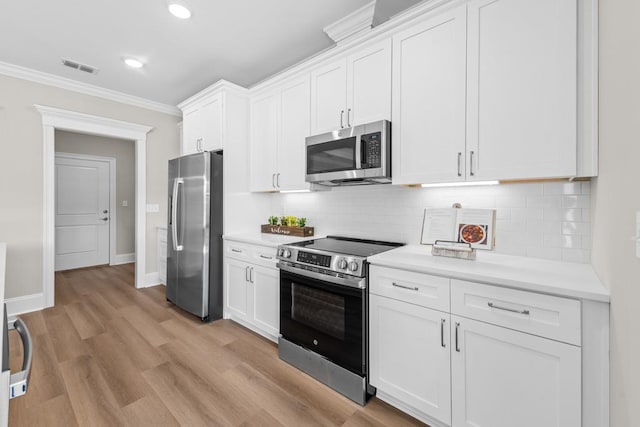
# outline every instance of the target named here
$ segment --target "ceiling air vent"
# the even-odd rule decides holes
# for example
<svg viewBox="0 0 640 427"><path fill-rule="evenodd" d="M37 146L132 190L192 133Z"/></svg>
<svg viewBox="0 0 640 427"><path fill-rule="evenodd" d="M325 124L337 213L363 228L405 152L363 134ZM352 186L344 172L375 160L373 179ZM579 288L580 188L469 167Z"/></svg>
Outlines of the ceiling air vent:
<svg viewBox="0 0 640 427"><path fill-rule="evenodd" d="M88 65L79 63L79 62L66 59L62 58L62 64L65 66L81 71L91 74L95 74L98 72L98 68Z"/></svg>

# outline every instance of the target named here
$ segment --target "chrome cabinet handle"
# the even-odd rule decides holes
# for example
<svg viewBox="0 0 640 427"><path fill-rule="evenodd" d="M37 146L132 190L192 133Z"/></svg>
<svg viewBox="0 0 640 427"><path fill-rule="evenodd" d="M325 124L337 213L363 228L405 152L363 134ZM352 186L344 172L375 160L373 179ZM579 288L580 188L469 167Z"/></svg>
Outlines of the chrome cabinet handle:
<svg viewBox="0 0 640 427"><path fill-rule="evenodd" d="M107 217L99 219L103 221L108 221L109 218Z"/></svg>
<svg viewBox="0 0 640 427"><path fill-rule="evenodd" d="M458 171L457 176L460 177L462 176L461 165L461 159L462 153L460 152L458 152L457 159L457 169Z"/></svg>
<svg viewBox="0 0 640 427"><path fill-rule="evenodd" d="M473 161L475 152L474 151L470 151L470 173L469 171L470 176L474 176L475 174L473 166Z"/></svg>
<svg viewBox="0 0 640 427"><path fill-rule="evenodd" d="M253 274L254 267L250 267L249 274L250 283L254 283Z"/></svg>
<svg viewBox="0 0 640 427"><path fill-rule="evenodd" d="M420 289L417 287L411 287L403 285L397 284L396 282L392 282L392 286L400 288L410 290L417 291Z"/></svg>
<svg viewBox="0 0 640 427"><path fill-rule="evenodd" d="M231 252L242 253L242 250L237 250L239 249L232 248L231 250L233 251Z"/></svg>
<svg viewBox="0 0 640 427"><path fill-rule="evenodd" d="M444 340L444 327L446 319L441 319L441 323L440 327L441 331L441 347L446 347Z"/></svg>
<svg viewBox="0 0 640 427"><path fill-rule="evenodd" d="M491 302L488 302L487 305L491 308L497 309L510 312L517 313L517 314L530 315L530 311L527 309L521 310L513 309L511 308L498 306Z"/></svg>
<svg viewBox="0 0 640 427"><path fill-rule="evenodd" d="M341 110L340 115L340 128L344 128L343 122L344 110Z"/></svg>
<svg viewBox="0 0 640 427"><path fill-rule="evenodd" d="M351 108L348 108L347 113L347 127L351 127L350 118Z"/></svg>
<svg viewBox="0 0 640 427"><path fill-rule="evenodd" d="M245 268L245 281L250 281L249 270L249 268L251 267L247 266Z"/></svg>
<svg viewBox="0 0 640 427"><path fill-rule="evenodd" d="M30 333L24 321L18 317L8 320L8 329L11 330L15 329L19 333L23 347L23 355L22 370L14 374L10 374L10 381L9 398L12 399L24 395L27 390L30 377L33 354L33 341Z"/></svg>
<svg viewBox="0 0 640 427"><path fill-rule="evenodd" d="M460 352L459 343L459 328L460 324L461 323L457 322L455 324L455 348L456 352Z"/></svg>
<svg viewBox="0 0 640 427"><path fill-rule="evenodd" d="M272 187L275 188L276 188L275 181L275 175L277 174L273 173L272 176Z"/></svg>
<svg viewBox="0 0 640 427"><path fill-rule="evenodd" d="M279 180L280 173L277 173L276 176L276 187L278 188L280 187Z"/></svg>
<svg viewBox="0 0 640 427"><path fill-rule="evenodd" d="M274 258L270 256L266 256L262 254L260 254L260 257L264 259L272 259Z"/></svg>

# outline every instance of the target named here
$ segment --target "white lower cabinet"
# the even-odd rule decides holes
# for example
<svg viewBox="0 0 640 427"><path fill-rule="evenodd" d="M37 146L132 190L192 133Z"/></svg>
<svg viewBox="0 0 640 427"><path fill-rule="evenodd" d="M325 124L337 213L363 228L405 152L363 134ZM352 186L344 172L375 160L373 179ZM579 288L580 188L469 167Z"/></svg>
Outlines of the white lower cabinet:
<svg viewBox="0 0 640 427"><path fill-rule="evenodd" d="M580 347L452 315L452 337L451 368L452 390L452 425L468 427L529 427L550 426L581 427L581 351Z"/></svg>
<svg viewBox="0 0 640 427"><path fill-rule="evenodd" d="M231 318L246 327L276 342L279 334L279 271L275 265L275 248L258 246L231 242L225 242L224 273L224 284L225 318Z"/></svg>
<svg viewBox="0 0 640 427"><path fill-rule="evenodd" d="M430 415L447 424L451 421L449 330L449 314L385 297L370 294L370 383L382 392L420 411Z"/></svg>
<svg viewBox="0 0 640 427"><path fill-rule="evenodd" d="M474 427L537 427L541 426L582 427L583 390L582 349L580 345L580 302L576 300L399 270L373 265L370 269L370 383L377 388L378 397L433 426Z"/></svg>

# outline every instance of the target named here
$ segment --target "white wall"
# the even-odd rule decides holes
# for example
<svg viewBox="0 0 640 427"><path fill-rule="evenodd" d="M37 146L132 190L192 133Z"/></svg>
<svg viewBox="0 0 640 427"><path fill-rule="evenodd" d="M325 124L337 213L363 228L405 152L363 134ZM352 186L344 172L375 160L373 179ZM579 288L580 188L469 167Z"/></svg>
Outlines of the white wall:
<svg viewBox="0 0 640 427"><path fill-rule="evenodd" d="M584 263L589 262L591 245L590 224L590 182L548 182L543 183L509 184L478 187L410 188L387 185L342 187L325 192L274 195L271 215L291 215L308 218L308 225L316 228L316 235L335 234L419 244L424 207L448 207L457 202L468 208L497 208L496 234L496 251L501 253Z"/></svg>
<svg viewBox="0 0 640 427"><path fill-rule="evenodd" d="M154 127L147 138L147 203L160 203L160 213L147 214L146 272L156 272L156 227L166 222L167 160L179 155L178 117L20 79L0 75L0 241L7 242L6 298L36 294L42 292L43 199L42 154L42 118L33 105L38 104L146 125Z"/></svg>
<svg viewBox="0 0 640 427"><path fill-rule="evenodd" d="M62 131L55 131L55 152L82 154L116 158L116 187L115 191L116 207L116 255L133 254L135 251L135 141L126 140ZM122 206L122 200L127 200L128 206Z"/></svg>
<svg viewBox="0 0 640 427"><path fill-rule="evenodd" d="M635 234L635 217L640 208L640 168L637 163L640 158L640 40L640 2L636 0L621 0L613 2L600 1L600 87L599 124L600 128L599 177L594 183L593 212L593 230L594 242L592 263L601 279L611 290L611 426L616 427L640 426L640 323L639 319L640 289L640 260L635 255L635 243L631 238Z"/></svg>

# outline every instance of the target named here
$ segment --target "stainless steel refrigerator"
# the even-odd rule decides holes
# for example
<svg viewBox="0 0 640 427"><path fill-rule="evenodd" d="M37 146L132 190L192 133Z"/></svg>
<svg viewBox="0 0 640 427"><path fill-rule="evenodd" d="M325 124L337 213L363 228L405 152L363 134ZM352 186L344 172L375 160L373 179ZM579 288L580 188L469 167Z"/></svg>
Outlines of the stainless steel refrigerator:
<svg viewBox="0 0 640 427"><path fill-rule="evenodd" d="M223 278L222 270L223 194L223 151L199 153L181 157L169 161L169 178L168 182L169 206L167 236L167 274L166 299L179 307L199 317L205 322L222 318L222 300Z"/></svg>

